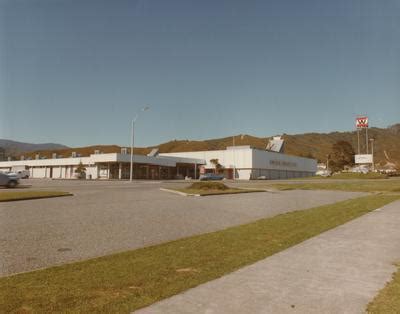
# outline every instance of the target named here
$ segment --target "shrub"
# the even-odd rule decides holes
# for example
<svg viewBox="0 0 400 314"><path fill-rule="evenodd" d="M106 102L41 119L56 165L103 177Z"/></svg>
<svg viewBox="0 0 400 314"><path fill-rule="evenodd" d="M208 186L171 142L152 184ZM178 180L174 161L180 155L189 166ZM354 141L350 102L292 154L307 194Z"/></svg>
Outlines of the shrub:
<svg viewBox="0 0 400 314"><path fill-rule="evenodd" d="M224 184L220 182L195 182L191 186L187 187L190 189L203 190L226 190L230 188Z"/></svg>

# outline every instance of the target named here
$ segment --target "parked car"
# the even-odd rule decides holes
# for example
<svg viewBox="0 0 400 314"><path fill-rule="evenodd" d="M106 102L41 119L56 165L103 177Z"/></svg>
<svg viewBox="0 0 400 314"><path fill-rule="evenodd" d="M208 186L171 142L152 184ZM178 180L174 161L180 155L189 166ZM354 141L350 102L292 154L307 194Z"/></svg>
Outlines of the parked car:
<svg viewBox="0 0 400 314"><path fill-rule="evenodd" d="M11 171L5 171L1 173L8 175L9 176L17 176L17 174L15 172Z"/></svg>
<svg viewBox="0 0 400 314"><path fill-rule="evenodd" d="M6 174L6 175L14 177L18 177L19 179L21 178L18 174L17 172L12 171L3 172Z"/></svg>
<svg viewBox="0 0 400 314"><path fill-rule="evenodd" d="M207 174L200 175L199 180L202 181L219 180L223 180L224 178L224 176L222 175L220 175L212 173L205 173Z"/></svg>
<svg viewBox="0 0 400 314"><path fill-rule="evenodd" d="M12 188L16 187L19 183L19 179L17 175L11 174L0 173L0 186L4 186L7 187Z"/></svg>
<svg viewBox="0 0 400 314"><path fill-rule="evenodd" d="M28 179L30 175L30 174L29 170L20 170L16 172L18 173L17 174L19 178L24 179Z"/></svg>

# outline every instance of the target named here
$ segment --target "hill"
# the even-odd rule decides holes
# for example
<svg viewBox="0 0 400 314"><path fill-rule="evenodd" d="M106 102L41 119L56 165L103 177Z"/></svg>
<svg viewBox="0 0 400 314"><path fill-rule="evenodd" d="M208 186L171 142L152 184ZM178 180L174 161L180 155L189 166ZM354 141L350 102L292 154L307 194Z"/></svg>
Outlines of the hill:
<svg viewBox="0 0 400 314"><path fill-rule="evenodd" d="M320 161L325 161L327 154L331 153L331 148L334 143L340 140L344 140L350 142L353 146L354 150L357 151L357 132L310 133L294 135L284 134L286 153L292 155L317 158ZM368 131L369 137L374 139L375 161L383 165L390 161L400 166L400 123L386 128L370 128ZM224 149L228 146L232 146L233 140L232 136L223 138L213 139L200 141L184 140L174 140L155 146L159 148L161 153ZM50 159L53 152L65 157L70 156L73 151L85 156L92 154L95 150L99 150L104 153L116 152L120 152L121 147L116 145L98 145L89 147L37 150L25 153L24 156L33 158L37 153ZM269 139L269 137L262 138L249 135L235 135L235 145L249 145L256 148L265 149ZM148 154L154 146L144 148L135 148L135 154ZM360 133L361 152L365 152L365 143L364 132Z"/></svg>
<svg viewBox="0 0 400 314"><path fill-rule="evenodd" d="M47 143L35 144L22 142L12 141L13 140L0 139L0 147L4 149L6 153L6 155L18 155L24 152L41 151L47 151L51 150L64 149L68 148L67 146L59 144L53 143Z"/></svg>

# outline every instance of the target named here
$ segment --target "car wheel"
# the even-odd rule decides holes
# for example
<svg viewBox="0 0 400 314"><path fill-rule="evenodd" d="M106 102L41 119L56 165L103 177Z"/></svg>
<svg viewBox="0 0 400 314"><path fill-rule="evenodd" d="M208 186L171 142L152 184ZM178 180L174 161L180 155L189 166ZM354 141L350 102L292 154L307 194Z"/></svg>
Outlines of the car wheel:
<svg viewBox="0 0 400 314"><path fill-rule="evenodd" d="M13 180L14 181L10 181L8 184L8 187L11 188L15 188L17 186L17 182Z"/></svg>

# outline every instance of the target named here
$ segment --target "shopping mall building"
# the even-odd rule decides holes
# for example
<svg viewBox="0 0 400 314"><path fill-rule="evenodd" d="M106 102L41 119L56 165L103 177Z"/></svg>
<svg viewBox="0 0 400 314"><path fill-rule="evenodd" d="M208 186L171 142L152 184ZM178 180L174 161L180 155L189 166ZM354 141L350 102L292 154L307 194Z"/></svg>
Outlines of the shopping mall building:
<svg viewBox="0 0 400 314"><path fill-rule="evenodd" d="M133 155L133 179L163 180L168 179L197 178L203 173L215 171L215 159L219 165L219 171L228 179L238 179L247 180L260 178L267 179L280 179L304 177L314 175L317 170L317 161L313 159L288 155L278 152L253 148L249 146L236 146L221 150L191 152L159 153L155 151L148 155ZM13 171L28 170L31 178L71 179L76 178L76 169L80 163L86 168L86 179L129 179L131 158L126 149L118 153L111 153L103 154L97 151L85 158L75 154L67 158L58 158L54 153L53 158L44 159L37 155L35 159L29 160L4 161L0 163L0 171Z"/></svg>

